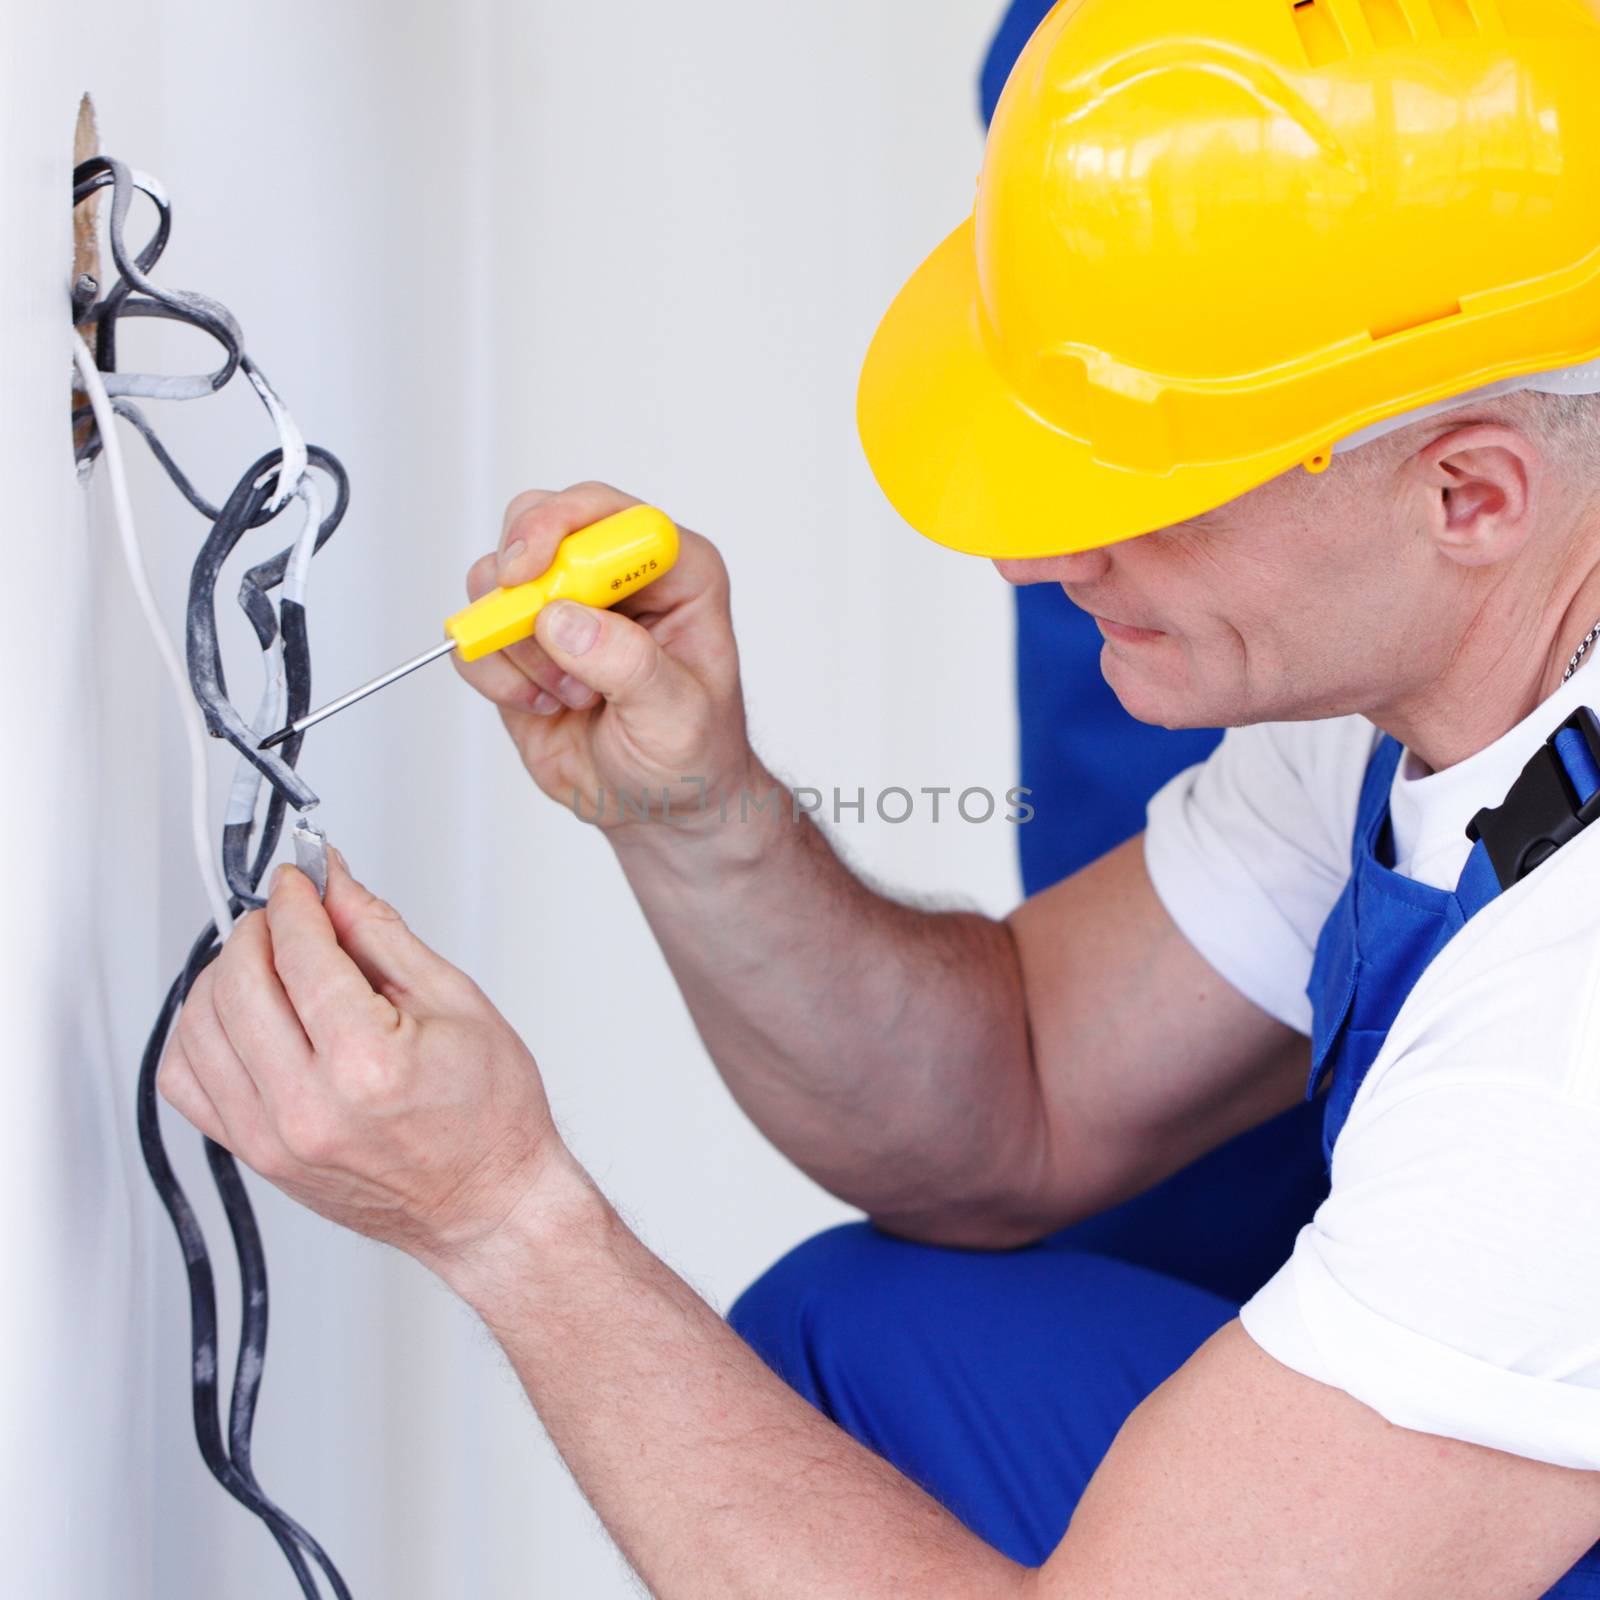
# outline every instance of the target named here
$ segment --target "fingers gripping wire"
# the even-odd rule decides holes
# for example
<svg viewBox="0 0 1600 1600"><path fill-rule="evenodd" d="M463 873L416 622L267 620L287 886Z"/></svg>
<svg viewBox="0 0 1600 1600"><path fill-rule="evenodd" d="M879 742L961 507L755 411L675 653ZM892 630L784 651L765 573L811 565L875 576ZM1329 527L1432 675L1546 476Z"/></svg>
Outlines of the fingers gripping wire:
<svg viewBox="0 0 1600 1600"><path fill-rule="evenodd" d="M313 557L340 526L348 503L348 478L328 451L306 444L290 413L245 350L241 327L228 309L206 295L160 287L150 276L171 234L171 208L160 184L114 160L95 157L74 172L74 205L109 187L113 196L106 231L119 278L102 297L89 279L73 287L72 320L94 331L94 351L75 333L74 356L87 405L73 419L94 418L78 454L85 472L103 454L119 536L132 584L178 698L191 755L191 834L212 917L169 990L141 1059L135 1105L144 1163L180 1242L190 1292L192 1422L201 1455L216 1480L269 1528L305 1597L321 1600L315 1568L336 1600L349 1600L349 1588L318 1541L265 1494L254 1475L250 1448L266 1346L269 1291L260 1234L238 1166L227 1149L205 1140L208 1167L227 1216L239 1268L241 1319L226 1434L220 1416L216 1295L210 1256L199 1223L167 1155L157 1112L155 1078L166 1042L193 982L220 950L236 916L263 903L257 889L279 845L288 810L297 812L296 853L313 871L322 858L322 834L305 819L318 797L296 770L301 737L269 753L257 749L264 732L306 714L311 692L307 599ZM277 445L249 466L220 505L207 500L176 462L137 401L188 400L215 393L242 371L267 410ZM119 416L138 432L186 501L209 525L191 570L183 658L166 631L146 572L115 423ZM222 568L247 535L276 523L298 501L303 516L296 536L244 572L237 598L262 654L262 689L248 722L230 699L222 665L215 592ZM223 356L217 369L195 376L118 371L118 325L124 317L166 319L200 329L217 342ZM221 828L221 851L213 848L206 781L206 732L231 744L239 756ZM143 193L156 208L156 228L138 251L128 249L125 229L135 193Z"/></svg>

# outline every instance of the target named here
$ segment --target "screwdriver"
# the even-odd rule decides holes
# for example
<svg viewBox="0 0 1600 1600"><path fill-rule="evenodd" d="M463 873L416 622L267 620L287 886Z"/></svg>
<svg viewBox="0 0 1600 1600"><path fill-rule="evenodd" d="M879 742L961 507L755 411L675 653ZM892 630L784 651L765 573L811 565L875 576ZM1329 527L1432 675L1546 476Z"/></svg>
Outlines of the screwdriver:
<svg viewBox="0 0 1600 1600"><path fill-rule="evenodd" d="M444 621L445 640L385 674L302 717L260 742L259 749L271 749L337 712L454 650L468 663L533 635L538 613L554 599L570 599L597 607L608 607L648 585L671 568L678 555L677 527L661 510L639 504L606 517L564 538L551 564L537 579L507 588L497 588Z"/></svg>

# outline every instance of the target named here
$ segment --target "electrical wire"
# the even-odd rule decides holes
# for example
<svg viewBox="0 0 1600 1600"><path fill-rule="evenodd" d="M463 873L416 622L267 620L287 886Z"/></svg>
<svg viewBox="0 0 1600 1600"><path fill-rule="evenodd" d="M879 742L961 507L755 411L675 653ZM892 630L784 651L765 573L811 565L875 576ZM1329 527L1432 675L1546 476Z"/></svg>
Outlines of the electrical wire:
<svg viewBox="0 0 1600 1600"><path fill-rule="evenodd" d="M289 411L245 351L239 323L221 303L192 291L160 289L149 276L171 236L171 206L158 182L109 158L95 157L74 171L73 206L110 186L113 197L107 234L120 276L103 298L87 278L72 287L72 320L95 328L95 353L74 331L74 357L87 406L74 412L74 424L94 418L77 452L84 471L103 454L123 555L140 606L179 699L190 755L191 836L212 916L170 987L142 1055L136 1089L136 1118L144 1163L180 1242L190 1299L190 1375L194 1432L202 1458L216 1480L269 1528L306 1600L321 1600L314 1565L338 1600L350 1600L349 1588L318 1541L263 1493L252 1468L252 1434L265 1356L269 1301L265 1257L254 1213L237 1163L226 1148L204 1139L208 1167L227 1218L240 1273L240 1329L225 1437L219 1412L217 1310L210 1256L199 1221L167 1157L154 1083L167 1040L195 980L219 952L237 914L263 903L256 891L277 847L289 806L304 816L318 798L295 770L302 742L297 736L274 754L256 749L261 732L308 709L311 683L306 595L312 558L339 526L348 504L348 479L336 457L305 442ZM221 506L214 506L192 485L131 397L186 400L214 393L242 370L268 411L279 444L247 468ZM186 662L182 664L154 599L134 518L114 416L134 426L189 505L211 524L191 570L186 620ZM214 597L221 568L247 533L271 523L296 498L305 508L298 537L245 573L237 597L262 652L263 687L253 720L247 724L229 699L223 671ZM126 316L164 318L196 327L219 341L225 359L214 372L190 376L118 372L117 321ZM205 739L206 732L233 745L239 759L222 828L220 859L211 844ZM157 226L143 247L130 254L124 239L134 193L144 193L157 208ZM329 505L312 472L333 482ZM271 790L258 828L256 815L263 786Z"/></svg>
<svg viewBox="0 0 1600 1600"><path fill-rule="evenodd" d="M187 676L155 600L139 541L120 446L113 423L112 405L86 343L75 329L72 334L74 360L100 434L122 555L136 598L177 698L189 756L190 837L214 925L225 939L232 926L229 896L211 853L206 738L202 717L189 692Z"/></svg>
<svg viewBox="0 0 1600 1600"><path fill-rule="evenodd" d="M206 1138L205 1153L226 1210L238 1253L242 1304L239 1362L236 1367L227 1444L223 1442L218 1411L218 1331L214 1277L202 1229L168 1158L160 1131L155 1084L157 1072L170 1031L195 979L222 949L209 925L191 950L183 970L169 990L141 1060L136 1103L139 1142L151 1179L178 1235L188 1280L191 1317L191 1386L194 1430L203 1460L218 1482L268 1526L308 1600L321 1600L305 1556L320 1566L338 1600L350 1600L350 1591L317 1540L265 1496L255 1478L250 1462L250 1440L265 1344L268 1306L264 1258L252 1210L235 1162L226 1150Z"/></svg>

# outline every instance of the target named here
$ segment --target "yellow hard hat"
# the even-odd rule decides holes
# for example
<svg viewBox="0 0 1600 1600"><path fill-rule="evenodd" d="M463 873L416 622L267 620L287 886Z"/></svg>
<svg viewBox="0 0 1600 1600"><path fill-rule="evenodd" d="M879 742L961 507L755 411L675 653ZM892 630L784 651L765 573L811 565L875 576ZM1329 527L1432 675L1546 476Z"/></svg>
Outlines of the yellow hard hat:
<svg viewBox="0 0 1600 1600"><path fill-rule="evenodd" d="M872 470L901 515L933 540L973 554L1029 558L1102 546L1195 517L1298 465L1322 471L1338 441L1451 397L1600 358L1600 0L1062 0L1042 24L1014 68L991 128L973 216L942 242L896 298L873 340L860 381L857 419Z"/></svg>

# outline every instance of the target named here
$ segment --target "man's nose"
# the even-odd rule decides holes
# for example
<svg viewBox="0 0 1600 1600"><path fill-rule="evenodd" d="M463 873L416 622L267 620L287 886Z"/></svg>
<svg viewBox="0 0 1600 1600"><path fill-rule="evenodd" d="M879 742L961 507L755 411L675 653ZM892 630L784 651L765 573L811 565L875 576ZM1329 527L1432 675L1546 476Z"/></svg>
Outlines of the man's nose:
<svg viewBox="0 0 1600 1600"><path fill-rule="evenodd" d="M1104 577L1110 566L1110 556L1104 549L1099 549L1047 557L1019 559L996 559L993 564L1007 583L1020 586L1049 582L1053 583L1090 584Z"/></svg>

